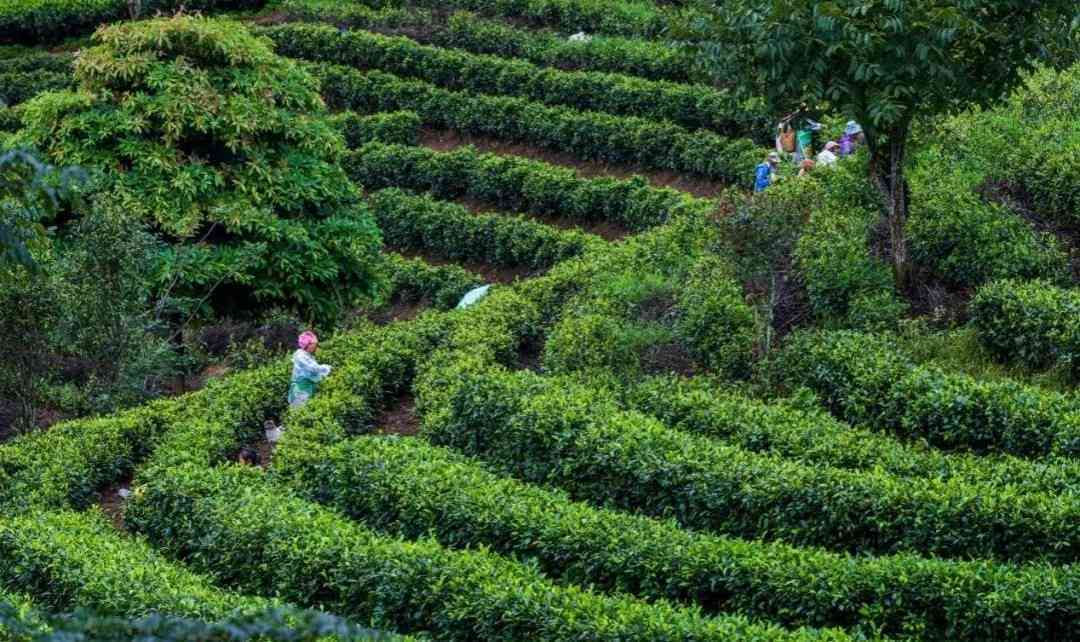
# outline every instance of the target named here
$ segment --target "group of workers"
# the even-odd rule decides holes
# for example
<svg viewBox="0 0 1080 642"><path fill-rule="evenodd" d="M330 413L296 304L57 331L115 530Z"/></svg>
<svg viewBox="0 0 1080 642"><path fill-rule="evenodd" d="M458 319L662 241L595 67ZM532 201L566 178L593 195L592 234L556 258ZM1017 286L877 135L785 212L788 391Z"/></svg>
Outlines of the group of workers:
<svg viewBox="0 0 1080 642"><path fill-rule="evenodd" d="M856 121L850 121L846 124L843 136L838 140L827 141L820 152L814 155L814 138L822 128L821 124L806 117L798 129L791 127L792 115L779 123L775 151L770 152L764 162L755 169L754 192L762 192L779 179L777 172L784 154L788 154L799 168L798 176L802 177L810 173L817 167L825 167L835 164L839 158L852 155L866 139L861 126Z"/></svg>

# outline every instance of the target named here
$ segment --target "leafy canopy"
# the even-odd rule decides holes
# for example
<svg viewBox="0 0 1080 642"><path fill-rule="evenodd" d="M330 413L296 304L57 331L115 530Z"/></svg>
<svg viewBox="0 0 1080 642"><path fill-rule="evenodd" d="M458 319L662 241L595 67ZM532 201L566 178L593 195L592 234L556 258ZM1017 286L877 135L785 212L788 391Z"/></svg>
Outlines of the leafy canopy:
<svg viewBox="0 0 1080 642"><path fill-rule="evenodd" d="M1044 48L1049 27L1070 21L1079 11L1074 0L785 0L713 0L709 18L691 26L708 34L710 40L704 47L714 72L741 76L743 88L766 94L782 110L800 102L820 105L827 102L870 128L887 130L909 122L920 113L935 114L960 110L973 103L982 104L997 98L1019 82L1021 72L1031 67Z"/></svg>
<svg viewBox="0 0 1080 642"><path fill-rule="evenodd" d="M274 54L268 40L254 36L240 23L189 16L106 26L94 35L94 45L77 56L74 69L79 91L44 94L24 105L21 129L15 139L43 149L54 163L99 169L110 198L121 208L151 223L171 244L163 259L160 282L200 297L216 291L216 303L284 301L328 318L375 292L380 241L377 228L338 162L346 149L342 136L328 121L317 81L297 64Z"/></svg>

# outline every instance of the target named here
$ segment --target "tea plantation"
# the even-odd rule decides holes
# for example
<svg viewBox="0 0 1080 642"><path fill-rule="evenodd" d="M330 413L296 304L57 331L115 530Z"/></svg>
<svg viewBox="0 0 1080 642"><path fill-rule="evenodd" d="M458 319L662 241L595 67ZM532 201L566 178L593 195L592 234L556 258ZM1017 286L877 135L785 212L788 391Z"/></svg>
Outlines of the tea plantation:
<svg viewBox="0 0 1080 642"><path fill-rule="evenodd" d="M14 347L0 380L0 419L31 388L49 391L28 427L0 433L0 640L378 640L539 641L1080 640L1080 93L1080 39L1050 30L1005 94L913 117L903 153L905 220L881 190L876 120L861 123L853 152L801 174L777 129L776 83L718 75L725 44L702 35L725 3L648 0L2 0L0 17L0 275L1 331ZM222 371L179 390L146 385L138 398L109 398L98 374L69 375L76 355L103 372L115 349L147 341L144 354L188 359L216 328L262 324L266 310L285 311L324 335L316 359L334 369L304 405L287 402L295 332L281 346L243 353L234 335ZM785 121L814 134L813 153L854 130L848 103L835 93ZM851 11L904 13L934 2L787 2L817 7L820 32ZM126 322L107 324L72 301L97 286L114 312L138 299ZM146 263L127 262L122 250L84 250L83 238L149 248ZM992 12L991 3L959 1L940 11ZM103 356L90 359L86 333L109 337ZM117 380L150 357L116 357ZM146 290L130 294L122 271L143 274ZM459 307L463 295L486 283L493 287L474 304ZM67 305L72 316L47 324L42 311ZM70 200L55 184L79 174ZM899 265L897 233L905 239L908 263ZM261 455L254 466L237 461L249 449ZM270 444L267 422L283 430Z"/></svg>

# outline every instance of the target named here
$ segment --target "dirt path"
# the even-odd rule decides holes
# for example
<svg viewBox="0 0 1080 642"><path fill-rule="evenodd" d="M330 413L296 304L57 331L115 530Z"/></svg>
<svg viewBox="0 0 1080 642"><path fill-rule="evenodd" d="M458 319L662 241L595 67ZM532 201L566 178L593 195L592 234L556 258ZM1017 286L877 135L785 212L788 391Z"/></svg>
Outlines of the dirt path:
<svg viewBox="0 0 1080 642"><path fill-rule="evenodd" d="M420 420L415 411L415 399L411 394L407 393L394 400L376 419L376 434L386 435L415 436L420 432Z"/></svg>

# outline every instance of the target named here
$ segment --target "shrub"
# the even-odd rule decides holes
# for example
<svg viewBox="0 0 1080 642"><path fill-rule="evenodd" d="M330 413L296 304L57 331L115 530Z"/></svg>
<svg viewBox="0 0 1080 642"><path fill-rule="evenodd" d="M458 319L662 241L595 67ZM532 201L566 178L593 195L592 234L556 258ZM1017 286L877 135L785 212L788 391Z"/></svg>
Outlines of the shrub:
<svg viewBox="0 0 1080 642"><path fill-rule="evenodd" d="M659 225L680 214L711 211L716 205L711 201L693 198L672 189L651 187L644 178L618 179L606 177L580 178L572 169L518 157L478 152L470 146L447 152L437 152L429 149L371 143L346 156L344 163L351 178L370 190L395 186L431 192L441 198L467 197L487 202L506 210L548 214L554 211L569 219L585 222L607 221L638 231Z"/></svg>
<svg viewBox="0 0 1080 642"><path fill-rule="evenodd" d="M781 379L790 385L805 386L815 391L831 411L848 422L896 432L907 438L923 439L935 446L946 449L1004 453L1025 457L1039 457L1051 454L1074 457L1080 447L1080 413L1066 396L1009 381L979 381L967 375L947 373L935 368L916 366L885 340L865 334L847 332L804 333L789 341L774 366Z"/></svg>
<svg viewBox="0 0 1080 642"><path fill-rule="evenodd" d="M135 616L159 613L207 619L219 619L241 612L261 611L273 605L272 601L229 594L213 587L208 580L164 559L142 540L121 537L99 512L80 513L64 512L37 512L0 521L0 585L17 586L35 596L40 606L60 610L79 606L90 607L104 615Z"/></svg>
<svg viewBox="0 0 1080 642"><path fill-rule="evenodd" d="M363 116L347 112L336 114L330 117L331 122L341 130L347 144L354 148L375 141L386 144L417 145L422 120L414 112L399 111Z"/></svg>
<svg viewBox="0 0 1080 642"><path fill-rule="evenodd" d="M582 158L625 163L636 163L649 168L670 170L749 185L761 151L751 140L726 138L706 131L693 131L671 123L549 106L514 97L476 95L442 89L420 81L405 80L383 72L362 72L341 66L322 66L318 71L327 98L334 106L368 112L408 109L415 110L427 124L473 134L527 142L576 155Z"/></svg>
<svg viewBox="0 0 1080 642"><path fill-rule="evenodd" d="M371 208L388 244L393 247L429 251L449 260L474 261L509 267L522 266L541 270L561 260L582 253L590 246L602 242L599 238L576 230L562 230L519 216L492 214L473 214L459 204L437 201L427 196L414 195L392 187L373 193L370 198Z"/></svg>
<svg viewBox="0 0 1080 642"><path fill-rule="evenodd" d="M297 604L319 603L336 613L380 627L407 632L426 630L445 640L605 640L615 636L625 640L688 639L717 641L753 635L759 639L849 639L833 631L789 633L734 617L707 619L694 612L677 610L665 605L648 605L626 597L601 597L573 587L556 587L534 570L483 551L450 551L431 541L405 542L376 534L325 509L284 494L281 489L266 485L253 470L239 468L210 470L188 467L165 471L142 488L125 513L129 523L151 541L200 570L211 572L225 585L256 593L272 592Z"/></svg>
<svg viewBox="0 0 1080 642"><path fill-rule="evenodd" d="M654 416L671 428L712 437L746 450L771 454L809 464L856 470L879 470L900 477L953 479L1028 492L1057 494L1076 492L1080 483L1080 463L1067 460L1034 462L1010 457L989 457L958 453L945 453L916 444L908 444L878 432L841 423L818 408L802 409L790 402L768 403L725 390L716 381L651 378L626 391L623 401L631 408Z"/></svg>
<svg viewBox="0 0 1080 642"><path fill-rule="evenodd" d="M592 72L575 72L537 66L529 62L422 45L408 38L387 36L361 31L340 31L330 26L297 24L274 27L260 32L275 42L278 53L285 56L347 65L364 70L378 70L427 82L450 90L514 96L550 105L561 105L584 111L598 111L676 123L690 129L703 128L730 136L748 136L761 127L760 109L750 112L732 92L703 85L687 85Z"/></svg>
<svg viewBox="0 0 1080 642"><path fill-rule="evenodd" d="M24 105L21 139L66 162L100 170L104 182L105 198L130 214L156 226L162 238L171 241L159 275L162 289L176 281L175 295L215 296L213 303L236 305L246 299L287 302L328 318L377 291L378 230L338 163L345 149L342 138L327 121L315 79L292 62L274 55L268 41L252 36L238 23L183 16L115 25L96 32L93 47L82 52L74 69L81 91L44 94Z"/></svg>
<svg viewBox="0 0 1080 642"><path fill-rule="evenodd" d="M707 256L696 264L690 277L678 294L678 309L680 313L675 331L691 348L698 358L711 368L731 377L738 378L748 376L758 333L758 324L753 310L745 301L741 285L732 277L731 268L717 256Z"/></svg>
<svg viewBox="0 0 1080 642"><path fill-rule="evenodd" d="M1080 512L1080 503L1069 495L1024 494L951 480L897 478L878 471L851 471L787 461L721 444L712 439L672 430L639 413L621 412L605 393L561 380L547 381L529 372L510 373L464 361L448 371L445 367L418 382L427 439L485 459L488 464L526 481L559 486L574 498L676 520L687 528L709 530L738 537L776 539L799 545L828 547L863 554L887 554L910 551L947 557L991 556L1008 561L1044 560L1065 563L1075 561L1077 553L1070 523Z"/></svg>
<svg viewBox="0 0 1080 642"><path fill-rule="evenodd" d="M1045 281L1022 282L1016 281L998 281L980 288L970 304L971 319L981 343L999 360L1006 363L1017 363L1032 369L1044 369L1060 363L1068 367L1075 377L1080 367L1080 322L1077 317L1080 312L1080 295L1074 291L1057 287Z"/></svg>
<svg viewBox="0 0 1080 642"><path fill-rule="evenodd" d="M85 33L101 24L120 20L129 16L128 5L124 0L12 0L0 9L0 45L14 42L27 44L56 41L65 37ZM158 12L171 12L182 7L188 11L233 10L258 7L264 4L261 0L155 0L149 0L142 4L143 13L148 16Z"/></svg>
<svg viewBox="0 0 1080 642"><path fill-rule="evenodd" d="M1075 628L1069 612L1077 599L1068 584L1075 571L1043 567L1018 567L981 562L951 562L908 556L856 558L778 544L730 539L683 530L670 523L572 502L564 494L498 476L461 456L418 440L391 438L359 438L321 449L302 464L275 468L275 474L297 491L382 531L412 539L432 535L447 547L472 548L482 544L515 559L535 560L546 575L567 584L586 584L607 591L700 604L708 611L732 611L777 621L787 626L845 626L871 634L900 635L911 633L927 638L990 640L1038 639ZM289 448L312 449L312 443L290 442Z"/></svg>
<svg viewBox="0 0 1080 642"><path fill-rule="evenodd" d="M415 302L428 300L435 309L446 310L453 308L468 291L480 286L483 280L476 275L455 265L431 265L418 258L407 258L391 252L387 257L389 272L389 283L386 297L388 301Z"/></svg>
<svg viewBox="0 0 1080 642"><path fill-rule="evenodd" d="M667 43L614 36L595 36L585 41L569 41L555 33L516 28L496 20L487 20L466 12L457 12L450 16L445 28L437 31L432 37L435 44L479 53L492 54L507 58L522 58L537 64L551 67L627 74L682 83L697 82L703 80L694 54Z"/></svg>

